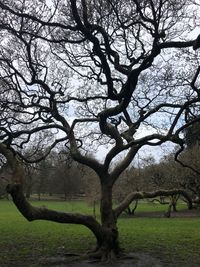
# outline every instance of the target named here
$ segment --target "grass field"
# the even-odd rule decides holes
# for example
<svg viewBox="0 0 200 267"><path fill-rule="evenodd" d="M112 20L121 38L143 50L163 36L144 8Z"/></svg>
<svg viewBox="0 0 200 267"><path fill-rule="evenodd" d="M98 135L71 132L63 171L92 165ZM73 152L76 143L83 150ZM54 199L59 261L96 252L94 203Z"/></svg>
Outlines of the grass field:
<svg viewBox="0 0 200 267"><path fill-rule="evenodd" d="M37 261L39 258L53 256L64 253L75 252L83 252L90 249L95 243L94 238L88 229L82 226L61 224L51 222L41 221L27 222L19 213L11 201L0 201L0 231L1 235L0 242L0 266L37 266ZM164 262L164 266L188 266L195 267L200 266L199 243L200 245L200 218L137 218L121 217L118 224L120 235L121 245L128 251L144 252L159 258ZM92 207L82 202L35 201L33 204L46 206L53 209L74 212L80 211L88 214L92 214ZM166 210L166 206L157 204L141 203L138 207L138 211L162 211ZM22 262L26 262L28 264L22 265ZM184 207L181 203L179 208Z"/></svg>

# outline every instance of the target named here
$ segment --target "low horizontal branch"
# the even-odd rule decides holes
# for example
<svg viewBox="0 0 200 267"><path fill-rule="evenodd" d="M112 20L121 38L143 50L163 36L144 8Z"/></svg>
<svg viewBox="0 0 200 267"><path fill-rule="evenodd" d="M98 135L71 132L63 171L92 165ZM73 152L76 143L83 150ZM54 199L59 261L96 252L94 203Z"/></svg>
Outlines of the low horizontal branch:
<svg viewBox="0 0 200 267"><path fill-rule="evenodd" d="M96 221L94 217L80 214L76 213L73 214L71 213L60 212L41 207L35 207L30 204L26 199L23 193L22 186L23 185L17 184L9 184L7 187L7 191L12 197L13 201L17 208L20 212L28 221L41 220L54 221L54 222L70 224L76 224L83 225L90 229L96 237L98 242L100 243L102 238L102 232L101 225Z"/></svg>
<svg viewBox="0 0 200 267"><path fill-rule="evenodd" d="M189 208L191 209L192 207L192 200L186 191L185 191L181 189L174 189L172 190L161 190L150 192L133 192L128 195L121 203L119 206L114 209L114 211L116 218L119 217L122 212L129 206L132 201L142 199L150 198L154 198L158 196L171 196L179 194L181 195L187 200Z"/></svg>

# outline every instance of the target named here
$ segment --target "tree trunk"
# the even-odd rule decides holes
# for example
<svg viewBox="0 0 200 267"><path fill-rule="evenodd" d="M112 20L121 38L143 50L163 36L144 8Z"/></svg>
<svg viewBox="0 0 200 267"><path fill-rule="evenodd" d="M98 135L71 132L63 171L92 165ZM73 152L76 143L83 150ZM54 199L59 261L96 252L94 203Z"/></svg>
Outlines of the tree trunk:
<svg viewBox="0 0 200 267"><path fill-rule="evenodd" d="M177 212L177 203L180 196L181 195L176 195L172 196L172 208L173 212Z"/></svg>
<svg viewBox="0 0 200 267"><path fill-rule="evenodd" d="M118 231L116 222L116 218L112 208L112 187L107 184L102 184L101 189L101 200L100 207L101 219L103 234L103 241L99 248L102 253L102 258L103 260L107 259L107 260L115 258L119 253L120 252L119 248L118 235Z"/></svg>
<svg viewBox="0 0 200 267"><path fill-rule="evenodd" d="M166 218L170 218L171 217L171 213L172 203L171 201L170 203L167 210L164 214L164 215Z"/></svg>
<svg viewBox="0 0 200 267"><path fill-rule="evenodd" d="M126 214L133 216L135 214L135 210L137 209L138 204L138 200L136 200L135 203L134 207L132 209L130 205L128 206L126 210L125 209Z"/></svg>

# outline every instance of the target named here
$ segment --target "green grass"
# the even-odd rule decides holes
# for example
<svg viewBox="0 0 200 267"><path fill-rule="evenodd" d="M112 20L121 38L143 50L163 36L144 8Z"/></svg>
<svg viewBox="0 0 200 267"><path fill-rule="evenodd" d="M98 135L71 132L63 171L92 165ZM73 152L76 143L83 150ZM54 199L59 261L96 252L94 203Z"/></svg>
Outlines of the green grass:
<svg viewBox="0 0 200 267"><path fill-rule="evenodd" d="M61 224L44 221L27 222L19 213L11 201L0 201L0 267L7 262L11 265L4 266L15 266L14 262L21 262L26 261L36 263L38 258L51 256L65 252L82 252L91 248L95 243L95 239L88 229L82 226ZM128 251L141 251L146 252L161 258L166 262L166 266L200 266L199 246L200 240L200 218L135 218L121 217L118 224L120 235L121 245ZM88 214L92 214L92 207L82 202L74 202L42 201L38 202L36 200L33 204L37 206L42 205L54 209L71 212L75 212L80 211ZM166 210L166 206L150 203L141 203L138 207L138 211L151 211ZM192 265L183 265L182 262L192 262ZM177 265L170 265L171 263L177 261Z"/></svg>
<svg viewBox="0 0 200 267"><path fill-rule="evenodd" d="M161 218L145 218L127 219L128 218L119 220L119 227L121 236L121 240L123 245L127 250L131 251L133 250L151 252L155 255L158 251L160 253L160 257L163 257L170 261L170 258L177 258L184 261L190 258L196 259L200 263L199 251L200 233L200 219L194 218L173 218L169 219Z"/></svg>

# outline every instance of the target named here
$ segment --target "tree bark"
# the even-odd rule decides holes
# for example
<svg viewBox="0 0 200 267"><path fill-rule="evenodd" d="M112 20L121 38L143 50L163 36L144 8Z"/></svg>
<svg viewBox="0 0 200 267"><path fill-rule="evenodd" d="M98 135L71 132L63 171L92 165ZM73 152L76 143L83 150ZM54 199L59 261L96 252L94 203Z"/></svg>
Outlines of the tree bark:
<svg viewBox="0 0 200 267"><path fill-rule="evenodd" d="M172 201L171 199L172 204L172 208L173 212L177 212L177 202L180 196L181 195L175 195L173 196L172 197Z"/></svg>
<svg viewBox="0 0 200 267"><path fill-rule="evenodd" d="M172 202L171 202L168 207L167 211L164 213L164 217L169 218L171 217L171 214Z"/></svg>
<svg viewBox="0 0 200 267"><path fill-rule="evenodd" d="M100 249L101 250L103 251L103 258L107 258L107 259L115 257L119 254L120 251L119 246L118 235L118 231L116 222L116 218L112 208L112 185L108 185L105 181L101 186L101 201L100 205L101 221L102 227L105 234L103 239L104 239L103 243Z"/></svg>
<svg viewBox="0 0 200 267"><path fill-rule="evenodd" d="M114 215L112 209L112 186L106 185L108 184L103 184L101 187L101 202L100 206L101 218L102 226L105 227L109 228L114 226L115 228L115 220Z"/></svg>

